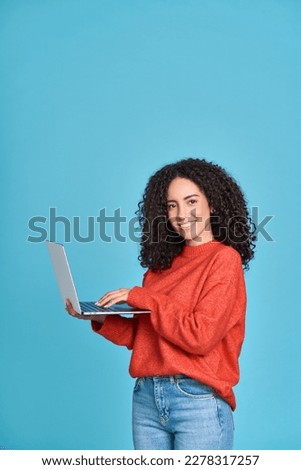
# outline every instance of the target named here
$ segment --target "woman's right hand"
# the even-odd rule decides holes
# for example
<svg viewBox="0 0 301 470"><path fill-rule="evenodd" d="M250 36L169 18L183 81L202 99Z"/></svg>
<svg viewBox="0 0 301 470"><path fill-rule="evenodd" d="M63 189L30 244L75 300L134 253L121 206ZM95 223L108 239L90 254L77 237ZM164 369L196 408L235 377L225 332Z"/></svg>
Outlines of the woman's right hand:
<svg viewBox="0 0 301 470"><path fill-rule="evenodd" d="M103 324L106 318L106 314L96 315L84 315L79 313L75 311L71 302L70 299L66 299L66 311L72 316L80 319L87 320L92 320L98 323Z"/></svg>

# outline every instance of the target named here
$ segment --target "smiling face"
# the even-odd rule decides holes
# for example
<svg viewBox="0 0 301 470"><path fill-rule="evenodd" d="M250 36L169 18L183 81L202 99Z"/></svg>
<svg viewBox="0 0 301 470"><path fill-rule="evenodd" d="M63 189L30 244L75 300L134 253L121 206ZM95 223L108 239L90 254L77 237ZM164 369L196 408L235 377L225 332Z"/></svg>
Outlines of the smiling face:
<svg viewBox="0 0 301 470"><path fill-rule="evenodd" d="M213 236L210 224L210 208L206 197L195 183L185 178L177 177L169 184L167 199L167 208L168 218L174 230L178 233L185 239L186 245L199 245L213 240Z"/></svg>

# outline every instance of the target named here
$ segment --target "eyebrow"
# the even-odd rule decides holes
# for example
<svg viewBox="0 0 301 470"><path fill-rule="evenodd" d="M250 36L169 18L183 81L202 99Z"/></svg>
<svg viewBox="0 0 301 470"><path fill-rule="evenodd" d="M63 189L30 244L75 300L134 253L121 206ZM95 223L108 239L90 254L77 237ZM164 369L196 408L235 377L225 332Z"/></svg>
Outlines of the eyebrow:
<svg viewBox="0 0 301 470"><path fill-rule="evenodd" d="M183 198L183 200L186 200L192 197L199 197L199 195L197 194L191 194L193 195L189 195ZM174 200L169 200L166 202L177 202Z"/></svg>

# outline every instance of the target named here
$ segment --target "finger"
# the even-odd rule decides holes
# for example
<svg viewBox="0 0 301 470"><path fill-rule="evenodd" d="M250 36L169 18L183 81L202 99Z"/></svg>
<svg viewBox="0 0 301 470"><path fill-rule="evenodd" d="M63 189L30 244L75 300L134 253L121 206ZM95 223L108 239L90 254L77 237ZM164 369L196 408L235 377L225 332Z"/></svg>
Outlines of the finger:
<svg viewBox="0 0 301 470"><path fill-rule="evenodd" d="M115 304L118 303L126 302L127 298L127 293L125 292L123 293L119 293L119 294L114 296L109 299L108 298L106 302L103 306L106 308L110 307L110 306Z"/></svg>
<svg viewBox="0 0 301 470"><path fill-rule="evenodd" d="M65 305L67 310L73 310L73 306L70 300L71 299L66 299L66 303Z"/></svg>
<svg viewBox="0 0 301 470"><path fill-rule="evenodd" d="M66 309L69 314L73 316L75 316L79 315L79 313L75 311L71 302L70 299L66 299Z"/></svg>
<svg viewBox="0 0 301 470"><path fill-rule="evenodd" d="M106 303L111 297L112 299L112 295L117 291L113 291L109 292L105 294L100 298L97 300L96 304L98 305Z"/></svg>
<svg viewBox="0 0 301 470"><path fill-rule="evenodd" d="M70 308L65 307L67 308L65 309L70 315L75 316L77 315L77 312L73 311L75 310Z"/></svg>
<svg viewBox="0 0 301 470"><path fill-rule="evenodd" d="M99 300L100 301L104 301L116 296L117 295L124 293L129 291L129 289L125 288L121 288L119 289L118 289L108 292L102 296Z"/></svg>
<svg viewBox="0 0 301 470"><path fill-rule="evenodd" d="M103 299L99 299L101 300L96 303L96 304L100 306L105 307L109 306L117 302L118 300L123 295L119 293L115 293L111 295Z"/></svg>
<svg viewBox="0 0 301 470"><path fill-rule="evenodd" d="M116 297L116 296L120 295L123 290L126 290L124 289L116 289L118 290L111 291L103 295L96 303L98 305L102 306L106 304Z"/></svg>
<svg viewBox="0 0 301 470"><path fill-rule="evenodd" d="M68 299L66 299L65 306L65 310L69 311L68 312L68 313L72 313L71 312L73 308L71 301Z"/></svg>

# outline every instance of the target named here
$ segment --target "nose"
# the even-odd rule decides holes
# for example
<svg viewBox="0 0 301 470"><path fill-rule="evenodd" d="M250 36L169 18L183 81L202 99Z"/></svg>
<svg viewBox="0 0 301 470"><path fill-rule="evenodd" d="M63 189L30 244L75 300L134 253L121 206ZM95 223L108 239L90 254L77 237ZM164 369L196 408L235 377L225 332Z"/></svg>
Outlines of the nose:
<svg viewBox="0 0 301 470"><path fill-rule="evenodd" d="M199 219L196 215L196 210L194 207L193 209L185 207L178 207L178 210L175 218L177 222L190 222L194 220L198 220Z"/></svg>
<svg viewBox="0 0 301 470"><path fill-rule="evenodd" d="M189 210L186 208L182 206L178 206L178 208L176 216L177 221L184 221L185 219L189 219L190 215L191 215Z"/></svg>

